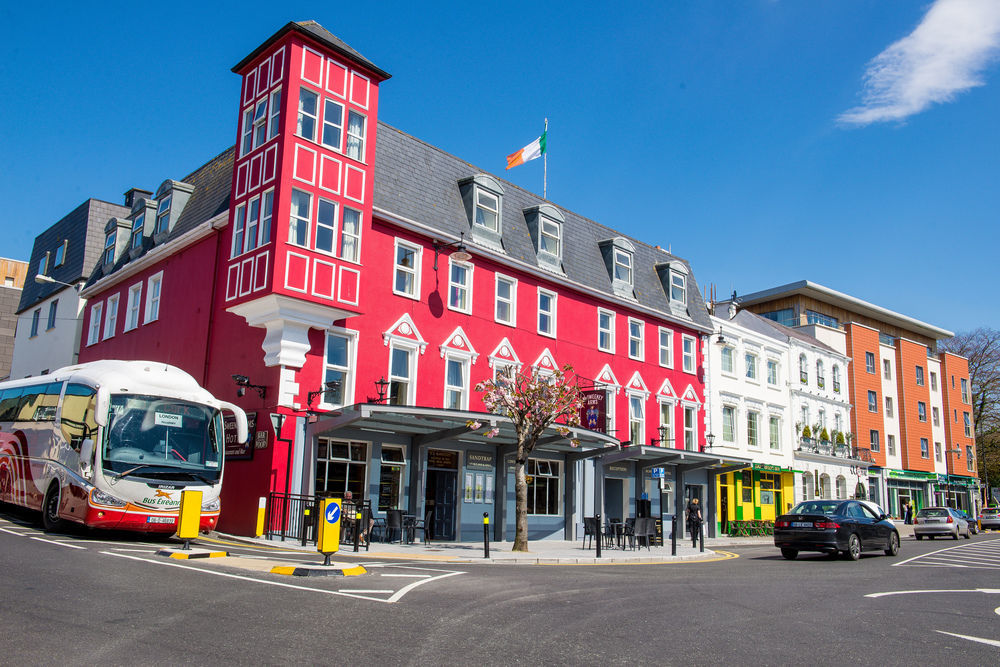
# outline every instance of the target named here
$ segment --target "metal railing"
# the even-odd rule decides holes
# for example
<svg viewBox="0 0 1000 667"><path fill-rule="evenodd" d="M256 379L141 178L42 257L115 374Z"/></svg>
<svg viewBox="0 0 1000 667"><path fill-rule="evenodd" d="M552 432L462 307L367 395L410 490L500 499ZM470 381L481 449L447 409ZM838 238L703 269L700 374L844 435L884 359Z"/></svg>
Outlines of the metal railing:
<svg viewBox="0 0 1000 667"><path fill-rule="evenodd" d="M850 459L855 459L867 462L872 462L871 449L845 444L837 444L832 442L802 437L799 451L834 457Z"/></svg>
<svg viewBox="0 0 1000 667"><path fill-rule="evenodd" d="M318 520L323 497L318 496L272 492L268 498L265 520L265 534L268 539L274 539L298 541L303 546L317 543L318 533ZM356 552L363 545L367 551L373 525L370 500L355 501L351 500L343 500L340 539L341 544L351 545Z"/></svg>

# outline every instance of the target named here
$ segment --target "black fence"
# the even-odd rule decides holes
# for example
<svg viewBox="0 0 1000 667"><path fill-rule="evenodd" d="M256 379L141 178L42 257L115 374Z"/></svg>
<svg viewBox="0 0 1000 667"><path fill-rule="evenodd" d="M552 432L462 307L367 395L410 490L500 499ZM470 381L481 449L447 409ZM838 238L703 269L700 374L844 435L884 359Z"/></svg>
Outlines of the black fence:
<svg viewBox="0 0 1000 667"><path fill-rule="evenodd" d="M297 541L303 546L317 543L318 535L318 521L323 497L306 495L272 492L268 499L265 522L265 536L269 539ZM368 550L373 524L370 500L342 500L342 507L340 541L342 545L353 546L353 551L359 551L362 546Z"/></svg>

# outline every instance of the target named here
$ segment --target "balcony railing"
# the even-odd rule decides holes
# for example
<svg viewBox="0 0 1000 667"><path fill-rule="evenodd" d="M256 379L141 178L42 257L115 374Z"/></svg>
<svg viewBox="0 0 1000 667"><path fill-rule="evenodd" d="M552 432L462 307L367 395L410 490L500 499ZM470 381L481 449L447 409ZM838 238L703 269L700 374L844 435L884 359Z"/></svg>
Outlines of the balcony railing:
<svg viewBox="0 0 1000 667"><path fill-rule="evenodd" d="M800 382L803 384L808 384L808 373L805 371L800 371Z"/></svg>
<svg viewBox="0 0 1000 667"><path fill-rule="evenodd" d="M840 393L841 388L840 386L840 382L834 379L833 384L833 391L836 393Z"/></svg>
<svg viewBox="0 0 1000 667"><path fill-rule="evenodd" d="M828 441L823 441L813 438L806 438L804 437L800 439L800 446L798 451L840 458L859 460L867 462L872 462L871 449L845 444L838 444Z"/></svg>
<svg viewBox="0 0 1000 667"><path fill-rule="evenodd" d="M818 388L823 389L825 386L825 378L821 376L817 376L817 384Z"/></svg>

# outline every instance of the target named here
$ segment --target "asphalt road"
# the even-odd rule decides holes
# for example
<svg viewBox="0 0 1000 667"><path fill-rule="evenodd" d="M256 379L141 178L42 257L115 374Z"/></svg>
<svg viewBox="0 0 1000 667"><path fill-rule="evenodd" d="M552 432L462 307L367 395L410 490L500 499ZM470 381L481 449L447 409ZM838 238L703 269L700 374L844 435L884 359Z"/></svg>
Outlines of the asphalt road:
<svg viewBox="0 0 1000 667"><path fill-rule="evenodd" d="M1000 533L957 542L905 540L898 558L866 554L859 563L808 555L786 562L772 546L734 547L727 559L654 565L514 566L367 560L369 574L358 577L287 577L254 566L267 560L301 561L303 557L273 549L235 548L239 566L212 561L174 561L153 554L162 544L127 535L86 534L48 535L29 522L34 517L0 506L0 616L4 664L290 664L294 663L441 664L793 664L997 664L1000 648Z"/></svg>

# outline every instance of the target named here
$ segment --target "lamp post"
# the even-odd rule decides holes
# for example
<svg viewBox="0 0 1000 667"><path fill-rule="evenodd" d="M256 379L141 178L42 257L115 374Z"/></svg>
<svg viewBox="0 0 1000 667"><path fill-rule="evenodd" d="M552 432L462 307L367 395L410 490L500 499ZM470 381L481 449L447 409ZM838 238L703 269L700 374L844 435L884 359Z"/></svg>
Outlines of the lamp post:
<svg viewBox="0 0 1000 667"><path fill-rule="evenodd" d="M78 293L80 289L80 284L74 284L58 280L44 274L37 274L33 277L35 282L41 284L57 284L69 287L73 287Z"/></svg>

